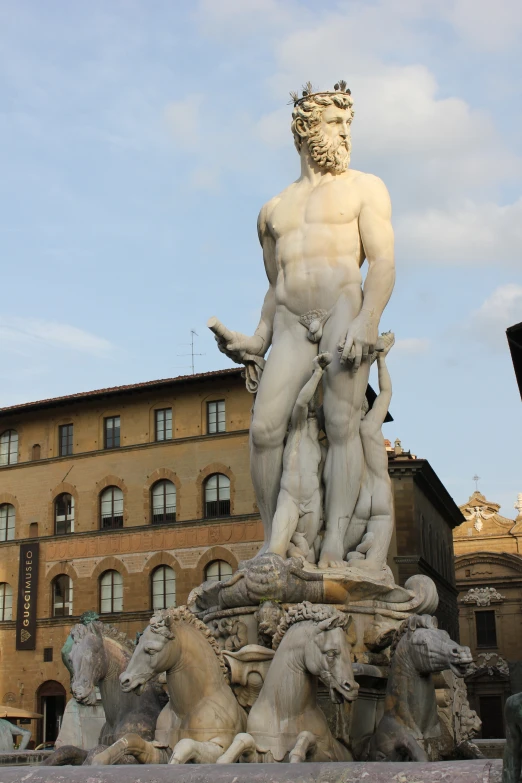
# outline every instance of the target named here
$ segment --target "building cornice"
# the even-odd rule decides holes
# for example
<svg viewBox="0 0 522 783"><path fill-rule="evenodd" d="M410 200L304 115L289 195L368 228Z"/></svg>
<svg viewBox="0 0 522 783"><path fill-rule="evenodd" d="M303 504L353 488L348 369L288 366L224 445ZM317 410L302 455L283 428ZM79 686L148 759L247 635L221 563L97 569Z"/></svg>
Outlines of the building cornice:
<svg viewBox="0 0 522 783"><path fill-rule="evenodd" d="M427 460L418 458L414 459L404 459L393 457L389 460L388 469L391 477L411 476L415 482L419 486L448 523L452 529L464 522L464 516L444 485Z"/></svg>

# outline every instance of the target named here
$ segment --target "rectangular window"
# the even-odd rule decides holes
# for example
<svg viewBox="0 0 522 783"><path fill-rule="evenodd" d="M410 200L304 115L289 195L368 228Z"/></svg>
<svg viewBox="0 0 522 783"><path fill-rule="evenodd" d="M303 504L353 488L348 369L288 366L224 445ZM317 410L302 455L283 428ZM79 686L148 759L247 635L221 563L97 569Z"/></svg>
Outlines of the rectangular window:
<svg viewBox="0 0 522 783"><path fill-rule="evenodd" d="M225 404L225 400L223 400L208 402L207 405L207 433L212 434L226 431Z"/></svg>
<svg viewBox="0 0 522 783"><path fill-rule="evenodd" d="M493 610L475 612L477 647L484 647L497 648L497 643L495 613Z"/></svg>
<svg viewBox="0 0 522 783"><path fill-rule="evenodd" d="M59 427L59 455L62 456L73 455L73 424L67 424Z"/></svg>
<svg viewBox="0 0 522 783"><path fill-rule="evenodd" d="M155 411L155 441L161 441L172 439L172 408L165 409L160 409Z"/></svg>
<svg viewBox="0 0 522 783"><path fill-rule="evenodd" d="M53 649L52 647L48 647L43 649L43 661L46 662L52 662L53 660Z"/></svg>
<svg viewBox="0 0 522 783"><path fill-rule="evenodd" d="M113 416L104 419L104 448L109 449L116 448L120 446L120 416Z"/></svg>

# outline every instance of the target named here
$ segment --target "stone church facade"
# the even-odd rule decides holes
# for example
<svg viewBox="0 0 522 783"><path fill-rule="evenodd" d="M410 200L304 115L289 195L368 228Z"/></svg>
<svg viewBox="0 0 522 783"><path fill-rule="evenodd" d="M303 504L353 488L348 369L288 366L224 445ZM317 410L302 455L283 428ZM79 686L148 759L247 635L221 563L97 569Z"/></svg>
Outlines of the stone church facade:
<svg viewBox="0 0 522 783"><path fill-rule="evenodd" d="M153 609L185 603L191 590L206 579L221 579L257 552L264 535L250 478L248 440L252 397L245 389L240 368L101 390L0 409L0 702L44 713L45 719L30 726L37 741L53 739L68 695L70 679L59 654L71 626L84 611L93 610L133 638L147 623ZM388 449L398 523L388 561L400 585L413 573L426 573L436 581L441 599L439 621L454 637L458 634L456 594L452 567L452 529L463 517L427 461L415 457L397 445ZM39 560L33 636L28 649L18 649L22 629L17 624L20 549Z"/></svg>
<svg viewBox="0 0 522 783"><path fill-rule="evenodd" d="M522 691L522 510L521 495L516 506L519 512L515 520L502 516L499 512L500 506L476 490L461 508L465 521L454 530L454 540L456 583L459 593L459 617L461 642L471 647L475 663L472 674L466 678L470 704L478 713L483 723L481 734L483 739L501 738L505 736L503 713L506 698L512 693Z"/></svg>

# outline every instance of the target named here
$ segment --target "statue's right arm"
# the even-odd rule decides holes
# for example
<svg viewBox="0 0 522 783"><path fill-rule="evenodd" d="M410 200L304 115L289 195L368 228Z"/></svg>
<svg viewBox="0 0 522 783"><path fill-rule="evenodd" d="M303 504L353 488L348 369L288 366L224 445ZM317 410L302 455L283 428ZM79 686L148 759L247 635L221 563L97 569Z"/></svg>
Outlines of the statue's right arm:
<svg viewBox="0 0 522 783"><path fill-rule="evenodd" d="M370 423L375 429L380 431L382 425L386 417L392 397L392 389L391 378L386 363L385 356L377 356L378 371L379 393L375 400L371 409L366 415L364 420L367 424Z"/></svg>
<svg viewBox="0 0 522 783"><path fill-rule="evenodd" d="M258 219L258 232L259 240L263 250L263 256L265 268L269 283L269 287L264 299L259 323L252 337L234 331L234 339L226 345L226 349L231 352L239 352L248 353L260 356L264 356L271 345L276 304L275 297L275 286L277 278L277 267L275 257L275 240L269 231L267 224L268 217L278 199L274 198L261 209Z"/></svg>

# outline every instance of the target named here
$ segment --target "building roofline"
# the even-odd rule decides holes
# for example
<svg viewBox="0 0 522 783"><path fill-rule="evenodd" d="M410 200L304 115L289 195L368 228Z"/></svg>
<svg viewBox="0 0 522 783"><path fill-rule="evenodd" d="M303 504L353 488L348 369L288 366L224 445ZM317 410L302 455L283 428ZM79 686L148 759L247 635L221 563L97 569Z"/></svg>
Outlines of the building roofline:
<svg viewBox="0 0 522 783"><path fill-rule="evenodd" d="M391 452L388 466L390 475L412 475L432 501L434 505L448 522L452 530L465 521L463 514L426 458L405 459L395 455Z"/></svg>
<svg viewBox="0 0 522 783"><path fill-rule="evenodd" d="M188 375L183 375L170 378L105 388L63 396L9 406L0 408L0 416L14 415L20 412L39 410L88 400L92 400L115 396L129 392L161 389L170 385L195 382L201 379L239 376L243 369L239 367Z"/></svg>

